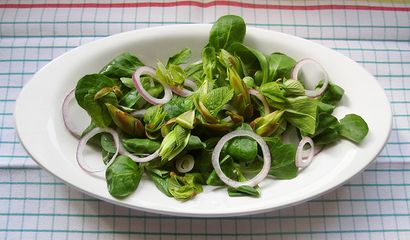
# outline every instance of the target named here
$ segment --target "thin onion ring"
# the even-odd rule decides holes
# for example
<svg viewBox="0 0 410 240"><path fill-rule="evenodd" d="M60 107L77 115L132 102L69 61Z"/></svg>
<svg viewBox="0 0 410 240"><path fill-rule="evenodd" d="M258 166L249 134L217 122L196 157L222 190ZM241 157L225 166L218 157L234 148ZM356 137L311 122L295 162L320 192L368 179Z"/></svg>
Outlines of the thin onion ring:
<svg viewBox="0 0 410 240"><path fill-rule="evenodd" d="M143 66L144 67L139 67L132 76L133 82L136 88L136 89L143 98L148 102L154 105L163 104L167 103L172 97L172 92L169 86L166 84L162 82L157 79L155 70L151 67ZM164 95L161 99L153 97L150 93L145 90L140 80L140 76L145 73L147 73L150 75L163 86L164 91Z"/></svg>
<svg viewBox="0 0 410 240"><path fill-rule="evenodd" d="M110 166L117 156L119 152L119 147L120 145L119 140L119 136L117 132L110 128L103 129L98 127L93 129L81 138L77 147L76 156L77 162L82 169L90 173L94 173L103 171L107 170L105 169ZM92 137L98 134L105 132L111 134L113 138L116 149L116 151L112 157L109 161L103 168L99 169L91 169L88 165L84 160L82 154L87 143Z"/></svg>
<svg viewBox="0 0 410 240"><path fill-rule="evenodd" d="M311 163L315 153L315 149L313 141L310 137L306 137L306 136L302 138L297 148L296 155L295 163L296 167L301 168L303 168L307 166ZM305 157L303 156L305 151L303 148L306 144L308 144L312 147L308 150L309 152L309 154Z"/></svg>
<svg viewBox="0 0 410 240"><path fill-rule="evenodd" d="M197 86L196 83L189 79L186 79L183 84L186 87L188 87L192 89L194 91L189 90L185 88L183 88L176 86L170 86L171 90L176 94L183 97L187 97L191 95L197 90Z"/></svg>
<svg viewBox="0 0 410 240"><path fill-rule="evenodd" d="M73 124L72 124L69 113L69 105L71 101L75 98L75 89L74 87L64 99L62 107L62 115L65 126L70 133L77 138L80 138L81 136L81 132L78 128L77 130Z"/></svg>
<svg viewBox="0 0 410 240"><path fill-rule="evenodd" d="M269 172L271 164L271 157L268 145L266 143L260 136L250 131L240 130L236 130L229 133L224 136L220 139L216 145L212 154L212 164L218 177L227 185L235 188L246 185L253 187L260 183L261 181L265 179ZM233 138L238 137L242 137L240 136L246 137L250 137L257 141L262 150L264 163L262 168L260 172L253 178L249 180L242 182L236 181L229 178L224 174L220 166L219 159L221 151L226 142Z"/></svg>
<svg viewBox="0 0 410 240"><path fill-rule="evenodd" d="M140 110L136 110L130 113L132 116L137 117L143 117L146 111L146 109L138 109Z"/></svg>
<svg viewBox="0 0 410 240"><path fill-rule="evenodd" d="M188 154L185 155L177 159L175 163L175 166L178 171L178 172L182 173L186 173L192 170L195 164L194 158L192 155Z"/></svg>
<svg viewBox="0 0 410 240"><path fill-rule="evenodd" d="M323 80L323 84L321 88L319 89L311 90L305 89L305 95L309 97L314 98L319 96L322 95L328 86L329 82L329 78L327 73L326 71L321 64L313 59L309 58L305 58L296 63L291 73L291 75L292 79L299 80L298 77L300 71L304 65L309 63L313 63L319 67L323 73L325 77Z"/></svg>
<svg viewBox="0 0 410 240"><path fill-rule="evenodd" d="M159 150L158 150L151 154L144 157L139 157L134 155L129 152L120 144L119 149L119 154L123 155L128 157L135 162L141 163L144 162L148 162L155 159L159 157Z"/></svg>
<svg viewBox="0 0 410 240"><path fill-rule="evenodd" d="M264 107L264 114L266 115L270 113L270 109L265 97L258 91L254 89L248 89L248 93L255 96L257 98L261 101Z"/></svg>

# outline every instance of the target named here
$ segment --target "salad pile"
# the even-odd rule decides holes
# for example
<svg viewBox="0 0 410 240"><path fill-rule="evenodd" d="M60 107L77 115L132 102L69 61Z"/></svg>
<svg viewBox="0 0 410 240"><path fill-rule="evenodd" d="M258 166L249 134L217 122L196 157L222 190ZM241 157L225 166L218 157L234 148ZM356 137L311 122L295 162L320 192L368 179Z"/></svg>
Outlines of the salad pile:
<svg viewBox="0 0 410 240"><path fill-rule="evenodd" d="M208 43L202 50L200 59L191 60L191 50L186 48L170 57L166 63L158 61L155 67L147 66L131 53L122 53L106 65L100 72L84 76L77 83L76 87L66 98L63 104L63 117L67 129L79 139L76 158L80 167L88 172L104 172L109 192L114 197L123 198L133 193L137 188L142 177L145 173L161 192L170 197L185 201L203 191L203 185L226 186L229 196L248 196L257 197L261 194L258 184L266 178L283 179L295 178L300 170L308 166L316 154L325 146L333 145L343 138L359 144L368 133L368 126L360 116L351 113L338 120L332 113L344 94L344 90L329 80L326 71L314 59L303 59L298 62L283 53L275 52L268 55L245 45L246 24L240 16L227 15L218 19L211 28ZM77 131L70 119L69 104L74 98L91 118L91 123L85 130ZM101 151L101 167L92 167L83 153L87 145ZM308 74L312 68L316 74Z"/></svg>

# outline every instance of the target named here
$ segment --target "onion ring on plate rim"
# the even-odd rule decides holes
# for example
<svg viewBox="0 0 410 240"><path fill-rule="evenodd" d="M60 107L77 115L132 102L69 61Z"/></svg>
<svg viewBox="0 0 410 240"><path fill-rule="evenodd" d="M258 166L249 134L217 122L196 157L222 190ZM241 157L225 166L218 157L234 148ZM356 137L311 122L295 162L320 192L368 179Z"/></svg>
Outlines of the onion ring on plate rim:
<svg viewBox="0 0 410 240"><path fill-rule="evenodd" d="M305 58L296 63L291 73L291 78L299 81L298 76L300 71L304 65L311 63L315 64L322 71L324 75L323 84L320 89L311 90L305 89L305 95L312 98L318 97L318 96L322 95L328 86L329 82L329 78L327 73L326 71L321 64L313 59L309 58Z"/></svg>
<svg viewBox="0 0 410 240"><path fill-rule="evenodd" d="M310 137L303 137L299 143L298 147L297 147L295 163L296 167L301 168L303 168L307 166L311 163L313 158L315 154L315 149L313 141ZM308 150L306 150L310 152L309 153L307 156L303 156L305 155L304 152L307 151L303 149L306 144L309 144L311 148Z"/></svg>
<svg viewBox="0 0 410 240"><path fill-rule="evenodd" d="M105 171L107 167L109 167L118 155L120 146L118 133L114 130L110 128L105 128L105 129L97 127L93 129L82 137L79 142L77 148L76 154L76 158L77 162L81 168L85 171L90 173L94 173L98 172ZM107 164L103 167L99 169L94 169L90 168L88 164L85 161L83 157L83 152L86 145L89 140L96 135L105 132L111 134L113 138L116 149L116 151L112 157Z"/></svg>
<svg viewBox="0 0 410 240"><path fill-rule="evenodd" d="M229 133L224 136L220 139L216 145L212 154L212 164L218 177L226 184L232 187L237 188L245 185L253 187L260 183L261 181L265 179L269 172L271 164L271 157L268 145L266 143L261 137L253 132L249 131L241 130L236 130ZM256 176L249 180L242 182L236 181L229 178L224 174L220 166L219 158L222 149L225 144L231 139L236 137L250 137L257 141L257 142L261 148L263 156L264 163L262 168L260 172Z"/></svg>
<svg viewBox="0 0 410 240"><path fill-rule="evenodd" d="M132 79L137 91L138 91L141 96L142 97L148 102L154 105L163 104L167 103L172 97L172 92L169 86L166 84L162 82L157 79L155 70L151 67L143 66L144 67L139 67L134 73L132 76ZM151 76L163 86L164 92L164 96L161 98L157 98L153 97L150 93L146 91L142 85L140 77L143 73L148 74Z"/></svg>
<svg viewBox="0 0 410 240"><path fill-rule="evenodd" d="M81 131L78 129L72 124L69 112L70 103L75 97L75 88L70 91L70 92L64 99L62 107L62 115L65 126L69 131L71 134L77 138L80 138L81 136Z"/></svg>

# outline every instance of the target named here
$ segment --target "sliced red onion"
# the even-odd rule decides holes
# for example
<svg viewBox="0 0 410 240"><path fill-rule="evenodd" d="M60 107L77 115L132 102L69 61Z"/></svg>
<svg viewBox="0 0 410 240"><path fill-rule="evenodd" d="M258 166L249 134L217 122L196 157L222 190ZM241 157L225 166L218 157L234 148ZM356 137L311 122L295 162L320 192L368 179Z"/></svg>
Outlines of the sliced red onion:
<svg viewBox="0 0 410 240"><path fill-rule="evenodd" d="M189 90L185 88L183 88L176 86L170 86L171 90L176 94L183 97L187 97L193 94L193 92L197 90L197 86L196 83L189 79L186 79L183 85L192 89L194 91Z"/></svg>
<svg viewBox="0 0 410 240"><path fill-rule="evenodd" d="M249 89L248 92L249 94L253 95L261 101L264 107L264 111L265 113L264 112L265 115L270 113L270 109L265 97L259 92L257 90L253 89Z"/></svg>
<svg viewBox="0 0 410 240"><path fill-rule="evenodd" d="M310 137L303 137L299 143L298 147L297 148L295 164L297 168L303 168L309 165L311 162L313 158L315 151L315 149L313 141ZM311 145L310 146L310 149L306 150L304 150L304 146L307 144ZM304 153L304 152L308 151L308 154ZM306 157L303 156L306 155Z"/></svg>
<svg viewBox="0 0 410 240"><path fill-rule="evenodd" d="M182 173L186 173L192 170L194 166L195 163L194 158L192 155L188 154L185 155L177 159L175 163L175 166L178 171L178 172Z"/></svg>
<svg viewBox="0 0 410 240"><path fill-rule="evenodd" d="M104 129L98 127L93 129L81 138L77 147L76 156L77 161L80 167L84 170L91 173L105 171L108 166L110 166L117 156L118 155L120 143L119 142L119 136L117 132L112 129L108 128ZM107 164L103 167L98 169L94 169L90 168L86 162L83 157L83 152L86 145L89 140L94 136L98 134L105 132L111 134L113 138L116 149L116 151L112 157Z"/></svg>
<svg viewBox="0 0 410 240"><path fill-rule="evenodd" d="M193 91L196 91L198 88L197 84L192 80L190 79L186 79L184 82L184 86L191 88Z"/></svg>
<svg viewBox="0 0 410 240"><path fill-rule="evenodd" d="M144 157L139 157L135 155L134 155L129 152L120 144L119 149L119 154L129 157L132 160L136 162L142 163L143 162L148 162L155 159L159 157L159 150L158 150L151 154Z"/></svg>
<svg viewBox="0 0 410 240"><path fill-rule="evenodd" d="M296 63L291 73L291 75L292 79L299 80L298 78L300 70L302 69L304 65L311 63L315 64L323 73L324 75L323 84L321 88L320 89L310 90L306 89L305 91L305 95L312 98L317 97L323 94L323 93L326 89L329 83L329 79L328 75L326 71L320 63L310 58L305 58Z"/></svg>
<svg viewBox="0 0 410 240"><path fill-rule="evenodd" d="M130 113L132 116L137 117L144 117L145 111L146 113L146 109L138 109L140 110L136 110Z"/></svg>
<svg viewBox="0 0 410 240"><path fill-rule="evenodd" d="M214 168L216 173L223 182L229 186L236 188L245 185L253 187L260 183L264 179L265 179L269 172L271 164L271 157L268 145L266 143L260 136L250 131L241 130L237 130L227 134L221 138L215 147L212 156L212 164ZM237 137L242 137L240 136L246 137L250 137L257 141L261 148L263 156L264 163L262 168L260 172L253 178L249 180L242 182L236 181L229 178L224 174L220 166L219 158L222 149L225 144L231 139Z"/></svg>
<svg viewBox="0 0 410 240"><path fill-rule="evenodd" d="M313 152L314 156L315 156L321 152L323 148L323 145L315 145L314 150L314 154ZM302 156L304 159L308 157L310 153L311 150L309 148L308 150L304 150L302 153Z"/></svg>
<svg viewBox="0 0 410 240"><path fill-rule="evenodd" d="M69 131L71 134L77 138L80 138L81 134L81 130L77 129L73 124L70 117L69 111L70 103L75 97L75 89L74 89L70 91L70 92L64 99L62 107L62 113L63 119L65 126Z"/></svg>
<svg viewBox="0 0 410 240"><path fill-rule="evenodd" d="M167 84L163 83L156 78L156 73L154 69L146 66L142 66L144 67L139 67L135 72L132 77L134 85L135 85L136 89L143 98L148 102L154 105L163 104L167 103L172 97L172 92L170 88ZM164 95L161 99L153 97L150 93L145 90L140 80L140 76L143 74L148 74L150 75L162 85L164 90Z"/></svg>
<svg viewBox="0 0 410 240"><path fill-rule="evenodd" d="M228 116L224 118L220 121L223 122L232 122L232 118L229 116Z"/></svg>

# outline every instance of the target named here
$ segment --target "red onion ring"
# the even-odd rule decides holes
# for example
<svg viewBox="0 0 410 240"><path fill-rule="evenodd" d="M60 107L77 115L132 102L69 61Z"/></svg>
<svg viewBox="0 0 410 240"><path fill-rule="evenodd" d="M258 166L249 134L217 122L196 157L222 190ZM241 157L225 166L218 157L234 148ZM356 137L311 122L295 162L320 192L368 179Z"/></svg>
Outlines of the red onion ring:
<svg viewBox="0 0 410 240"><path fill-rule="evenodd" d="M186 79L183 85L192 89L193 91L186 89L187 88L183 88L176 86L170 86L171 90L176 94L183 97L187 97L191 95L197 90L197 86L196 83L189 79Z"/></svg>
<svg viewBox="0 0 410 240"><path fill-rule="evenodd" d="M299 143L298 148L297 146L295 165L299 168L303 168L309 165L311 162L313 158L315 151L315 149L313 141L310 137L303 137ZM304 153L305 152L307 152L302 148L307 144L308 144L312 147L308 150L309 152L305 158Z"/></svg>
<svg viewBox="0 0 410 240"><path fill-rule="evenodd" d="M195 164L194 158L192 155L188 154L185 155L177 159L175 163L175 166L178 171L178 172L182 173L186 173L192 170Z"/></svg>
<svg viewBox="0 0 410 240"><path fill-rule="evenodd" d="M216 173L223 182L229 186L236 188L245 185L253 187L260 183L264 179L265 179L269 172L271 164L271 157L268 145L266 143L260 136L250 131L241 130L237 130L227 134L220 139L216 145L212 154L212 164L214 168ZM239 182L231 179L226 176L223 172L220 166L219 159L221 151L226 142L233 138L238 137L242 137L240 136L250 137L257 141L261 148L263 156L264 163L262 168L260 172L253 178L249 180L243 182Z"/></svg>
<svg viewBox="0 0 410 240"><path fill-rule="evenodd" d="M265 97L259 92L257 90L253 89L249 89L248 92L249 94L253 95L261 101L264 107L264 113L265 115L270 113L270 109Z"/></svg>
<svg viewBox="0 0 410 240"><path fill-rule="evenodd" d="M138 109L140 110L136 110L130 113L132 116L137 117L144 117L145 111L146 113L146 109Z"/></svg>
<svg viewBox="0 0 410 240"><path fill-rule="evenodd" d="M154 105L163 104L167 103L172 97L172 92L170 88L167 84L163 83L156 78L156 73L154 69L146 66L142 66L144 67L139 67L132 76L133 82L136 88L136 89L143 98L148 102ZM140 80L140 76L145 73L150 75L162 85L164 89L164 94L163 98L159 99L154 97L147 92L142 85L141 81Z"/></svg>
<svg viewBox="0 0 410 240"><path fill-rule="evenodd" d="M71 134L77 138L80 138L81 136L81 131L74 126L71 121L69 111L69 105L71 101L75 98L75 89L74 89L70 91L70 92L64 99L62 107L62 115L65 126Z"/></svg>
<svg viewBox="0 0 410 240"><path fill-rule="evenodd" d="M119 142L119 136L117 132L112 129L108 128L104 129L98 127L93 129L81 138L77 147L76 156L77 162L81 168L85 171L92 173L98 172L105 171L108 166L110 166L117 156L118 155L120 143ZM88 166L83 157L83 152L86 145L89 140L94 136L103 132L105 132L111 134L113 138L116 149L116 151L112 157L109 161L103 168L99 169L93 169Z"/></svg>
<svg viewBox="0 0 410 240"><path fill-rule="evenodd" d="M120 154L128 157L135 162L141 163L144 162L148 162L155 159L159 157L159 150L156 151L150 155L148 155L144 157L139 157L134 155L129 152L120 144L118 151L119 153Z"/></svg>
<svg viewBox="0 0 410 240"><path fill-rule="evenodd" d="M311 90L305 89L305 95L309 97L314 98L319 96L323 94L323 93L326 89L329 83L329 79L328 75L326 71L321 64L313 59L309 58L305 58L296 63L291 73L291 75L292 79L299 80L298 77L300 71L305 64L312 63L316 65L320 68L323 73L325 77L323 80L323 84L321 88L319 89Z"/></svg>

